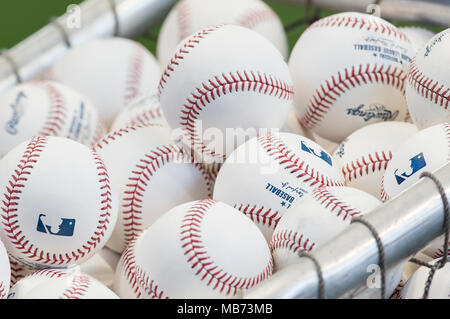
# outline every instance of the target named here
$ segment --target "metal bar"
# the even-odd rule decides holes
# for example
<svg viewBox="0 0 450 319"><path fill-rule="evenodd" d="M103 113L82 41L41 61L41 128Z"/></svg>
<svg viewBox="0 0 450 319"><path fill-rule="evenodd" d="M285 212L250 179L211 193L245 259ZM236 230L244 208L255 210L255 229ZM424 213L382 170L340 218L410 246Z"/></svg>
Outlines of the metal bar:
<svg viewBox="0 0 450 319"><path fill-rule="evenodd" d="M429 178L423 178L408 189L363 217L377 229L385 249L385 264L387 269L391 269L401 262L405 261L422 249L431 241L443 233L443 226L444 216L442 200L435 184ZM369 230L362 224L356 223L350 225L346 230L329 242L316 250L313 254L321 266L325 285L326 298L334 298L347 297L348 293L364 286L369 275L367 271L369 265L377 264L379 254L375 241ZM298 263L290 266L276 273L268 280L249 292L245 298L317 298L318 277L313 263L308 258L301 258ZM450 194L450 162L435 172L435 176L441 181L448 198Z"/></svg>
<svg viewBox="0 0 450 319"><path fill-rule="evenodd" d="M15 68L21 81L32 80L48 67L57 59L65 54L69 49L67 41L73 47L81 44L91 39L118 35L124 37L135 37L160 21L174 4L177 0L86 0L80 6L80 28L67 28L67 21L72 15L68 12L47 25L8 51L8 56L0 56L0 94L9 88L17 84L19 80L15 73ZM117 29L119 33L115 35Z"/></svg>
<svg viewBox="0 0 450 319"><path fill-rule="evenodd" d="M349 11L366 12L369 5L377 4L380 9L381 17L385 19L402 21L420 23L438 26L446 28L450 27L450 3L446 0L433 2L429 1L405 0L362 0L358 1L352 0L312 0L311 6L315 7L329 9L340 11ZM295 4L305 5L308 0L271 0L274 1Z"/></svg>

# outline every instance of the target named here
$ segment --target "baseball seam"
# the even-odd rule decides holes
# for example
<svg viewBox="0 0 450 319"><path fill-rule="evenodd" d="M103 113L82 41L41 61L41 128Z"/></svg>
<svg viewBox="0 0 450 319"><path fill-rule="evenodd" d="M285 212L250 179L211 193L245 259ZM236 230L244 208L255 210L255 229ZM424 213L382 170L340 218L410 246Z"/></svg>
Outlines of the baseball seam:
<svg viewBox="0 0 450 319"><path fill-rule="evenodd" d="M181 41L191 34L189 26L190 26L191 13L189 4L187 0L182 0L177 4L176 9L177 20L178 28L178 38L179 42Z"/></svg>
<svg viewBox="0 0 450 319"><path fill-rule="evenodd" d="M7 295L7 287L5 283L1 281L0 282L0 299L5 299Z"/></svg>
<svg viewBox="0 0 450 319"><path fill-rule="evenodd" d="M356 179L365 175L364 174L368 175L371 172L387 170L386 169L389 162L392 158L392 151L381 151L365 155L358 159L349 162L343 165L342 169L341 169L345 179L348 181L352 181L352 179Z"/></svg>
<svg viewBox="0 0 450 319"><path fill-rule="evenodd" d="M182 151L180 148L174 145L163 145L151 150L150 154L145 154L144 158L140 159L128 180L123 196L122 214L124 230L125 244L127 244L142 232L142 213L141 209L145 191L151 181L151 177L161 168L165 165L171 162L186 159L192 162ZM208 190L208 196L211 196L211 184L209 178L203 168L200 164L193 164L202 174Z"/></svg>
<svg viewBox="0 0 450 319"><path fill-rule="evenodd" d="M90 284L90 280L88 276L78 275L73 275L72 274L73 278L71 285L68 287L66 289L62 294L61 299L79 299L84 296L87 292L89 288Z"/></svg>
<svg viewBox="0 0 450 319"><path fill-rule="evenodd" d="M142 74L143 70L142 69L144 61L144 53L145 53L144 49L140 44L136 44L135 51L133 57L129 66L129 71L126 79L124 93L124 105L128 104L132 100L140 94L140 90L139 86L141 82L142 78Z"/></svg>
<svg viewBox="0 0 450 319"><path fill-rule="evenodd" d="M190 38L186 40L182 47L175 53L166 67L162 74L158 88L158 92L160 95L164 87L171 75L187 54L189 54L200 42L203 39L212 32L216 31L216 30L222 26L211 27L203 30L194 35Z"/></svg>
<svg viewBox="0 0 450 319"><path fill-rule="evenodd" d="M119 138L124 136L125 135L137 130L137 129L146 127L155 126L161 126L159 125L152 124L148 123L144 123L146 124L140 124L132 126L128 126L124 128L120 128L120 129L109 134L101 139L93 148L94 152L102 149L111 142L115 141Z"/></svg>
<svg viewBox="0 0 450 319"><path fill-rule="evenodd" d="M138 281L141 292L142 294L142 289L150 298L155 299L169 299L169 297L165 295L164 291L160 289L160 288L156 283L138 264L135 264L135 271L136 277Z"/></svg>
<svg viewBox="0 0 450 319"><path fill-rule="evenodd" d="M307 252L311 251L316 244L304 235L292 230L283 230L281 231L276 231L273 236L269 244L269 247L273 254L274 250L282 249L286 249L295 253L303 252Z"/></svg>
<svg viewBox="0 0 450 319"><path fill-rule="evenodd" d="M279 212L269 208L267 209L262 206L253 205L247 204L236 204L232 206L241 212L255 223L264 225L274 230L278 223L281 218Z"/></svg>
<svg viewBox="0 0 450 319"><path fill-rule="evenodd" d="M378 32L382 34L392 35L395 37L405 41L410 42L406 35L395 27L381 21L376 21L374 18L370 19L361 17L347 16L331 16L321 19L309 26L305 32L314 28L323 27L341 27L357 29L361 29L365 28L366 31L371 31Z"/></svg>
<svg viewBox="0 0 450 319"><path fill-rule="evenodd" d="M383 175L381 181L381 192L380 194L382 202L385 202L389 200L390 198L390 196L386 193L384 185L385 179L385 175Z"/></svg>
<svg viewBox="0 0 450 319"><path fill-rule="evenodd" d="M272 9L266 7L264 8L258 8L252 7L235 19L235 22L239 25L251 29L255 28L258 24L278 18L276 14L274 13Z"/></svg>
<svg viewBox="0 0 450 319"><path fill-rule="evenodd" d="M423 74L419 69L416 63L416 58L413 58L410 67L408 74L408 81L418 94L422 96L435 104L439 105L446 110L448 109L450 101L450 89L437 81L430 78Z"/></svg>
<svg viewBox="0 0 450 319"><path fill-rule="evenodd" d="M126 279L137 299L141 299L142 296L139 287L137 280L135 271L136 265L134 251L134 246L136 241L134 238L126 249L123 254L122 260L122 264L120 265L122 274L124 274Z"/></svg>
<svg viewBox="0 0 450 319"><path fill-rule="evenodd" d="M303 161L278 138L272 135L258 137L258 141L265 151L281 165L284 169L289 170L289 174L296 174L295 177L303 180L304 183L309 183L311 187L319 183L322 186L344 186L343 182L335 181L325 176L305 162Z"/></svg>
<svg viewBox="0 0 450 319"><path fill-rule="evenodd" d="M303 115L299 118L299 122L305 127L310 129L318 125L336 101L340 97L353 87L361 86L370 83L381 83L393 86L398 89L404 94L404 90L406 75L403 70L389 65L386 69L385 65L367 64L365 68L361 63L359 66L353 66L351 68L345 68L342 72L338 72L337 75L332 75L331 78L320 84L320 88L316 89L315 92L309 101L306 109Z"/></svg>
<svg viewBox="0 0 450 319"><path fill-rule="evenodd" d="M153 120L157 120L159 121L164 119L161 108L158 105L158 107L142 111L130 119L130 120L126 126L129 126L139 124L145 124L152 121Z"/></svg>
<svg viewBox="0 0 450 319"><path fill-rule="evenodd" d="M314 190L311 194L313 199L321 205L332 212L336 214L336 217L340 217L342 214L342 220L345 221L348 217L353 218L353 217L361 214L361 211L353 207L339 198L328 189L324 187L319 187Z"/></svg>
<svg viewBox="0 0 450 319"><path fill-rule="evenodd" d="M208 253L202 241L202 236L201 232L202 222L205 216L208 212L218 201L208 199L197 201L186 213L181 224L181 244L188 262L195 273L203 281L214 290L219 289L220 293L236 295L240 289L248 289L256 285L270 276L273 267L272 258L261 273L253 277L238 277L231 274L220 268L208 255Z"/></svg>
<svg viewBox="0 0 450 319"><path fill-rule="evenodd" d="M59 254L46 252L33 245L22 232L18 219L18 214L17 214L20 196L27 180L39 158L41 153L45 147L47 142L47 137L39 136L32 139L27 146L25 151L16 169L12 175L5 192L4 192L1 206L2 212L1 218L3 219L2 225L12 245L24 255L30 259L41 263L53 265L59 265L80 259L96 247L104 235L109 223L111 204L112 200L111 195L108 175L103 163L96 153L92 152L93 157L97 166L101 195L101 213L98 222L97 230L91 238L79 248L69 253Z"/></svg>
<svg viewBox="0 0 450 319"><path fill-rule="evenodd" d="M67 111L64 98L62 93L54 86L46 82L32 82L29 84L33 84L40 88L45 90L49 98L50 102L48 113L45 122L38 135L47 136L55 136L59 135L62 128L65 123L67 115Z"/></svg>

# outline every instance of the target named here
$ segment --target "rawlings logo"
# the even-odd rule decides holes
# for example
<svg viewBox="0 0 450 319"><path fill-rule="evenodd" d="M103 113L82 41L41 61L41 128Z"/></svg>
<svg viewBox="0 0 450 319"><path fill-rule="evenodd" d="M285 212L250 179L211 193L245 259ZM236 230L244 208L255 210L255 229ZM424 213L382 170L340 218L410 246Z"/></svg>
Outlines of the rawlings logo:
<svg viewBox="0 0 450 319"><path fill-rule="evenodd" d="M425 50L424 57L426 57L430 54L432 50L436 45L442 41L442 37L443 38L450 33L450 30L446 30L437 35L431 40L430 44L425 47Z"/></svg>
<svg viewBox="0 0 450 319"><path fill-rule="evenodd" d="M423 168L427 165L423 154L424 153L420 153L410 159L410 164L411 172L408 174L405 172L398 174L398 169L395 170L394 173L398 186L399 185L405 181L406 179L415 174L415 173Z"/></svg>
<svg viewBox="0 0 450 319"><path fill-rule="evenodd" d="M39 232L43 233L47 233L51 235L60 236L64 236L69 237L73 236L75 224L75 219L73 219L61 218L61 222L59 226L58 227L58 232L53 232L52 230L52 226L47 225L42 221L42 217L43 217L47 216L44 214L40 214L38 220L37 229L35 229Z"/></svg>
<svg viewBox="0 0 450 319"><path fill-rule="evenodd" d="M305 141L301 141L301 150L302 150L311 154L321 159L325 162L332 166L332 161L331 157L324 151L322 149L319 156L315 151L315 150L310 147L306 146L307 145L303 142Z"/></svg>
<svg viewBox="0 0 450 319"><path fill-rule="evenodd" d="M374 118L376 119L380 119L384 121L392 121L398 116L399 112L398 110L394 112L388 109L384 106L380 104L371 104L366 109L364 103L355 108L347 108L347 115L357 116L362 118L366 122Z"/></svg>
<svg viewBox="0 0 450 319"><path fill-rule="evenodd" d="M23 91L20 91L17 96L14 103L10 104L10 108L11 107L13 112L10 120L6 122L6 130L9 134L14 135L18 134L17 133L17 127L18 123L24 112L24 105L22 104L22 100L27 97Z"/></svg>

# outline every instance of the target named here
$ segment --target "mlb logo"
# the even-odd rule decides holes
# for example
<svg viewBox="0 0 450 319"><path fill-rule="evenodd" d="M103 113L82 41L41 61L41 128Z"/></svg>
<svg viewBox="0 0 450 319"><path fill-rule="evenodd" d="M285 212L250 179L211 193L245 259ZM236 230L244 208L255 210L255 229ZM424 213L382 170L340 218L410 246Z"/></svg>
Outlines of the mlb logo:
<svg viewBox="0 0 450 319"><path fill-rule="evenodd" d="M304 141L301 141L301 150L309 153L319 158L331 166L333 165L331 157L324 151L322 149L318 155L315 150L312 148L306 145Z"/></svg>
<svg viewBox="0 0 450 319"><path fill-rule="evenodd" d="M408 168L401 173L400 174L399 169L395 169L394 172L397 184L399 185L401 184L407 179L426 166L427 164L424 157L423 152L421 152L410 159L410 172L408 172Z"/></svg>
<svg viewBox="0 0 450 319"><path fill-rule="evenodd" d="M61 222L59 226L58 227L58 231L53 231L51 226L44 223L43 218L47 216L44 214L40 214L38 220L37 229L35 229L39 232L57 236L62 236L69 237L73 236L75 224L75 219L61 218Z"/></svg>

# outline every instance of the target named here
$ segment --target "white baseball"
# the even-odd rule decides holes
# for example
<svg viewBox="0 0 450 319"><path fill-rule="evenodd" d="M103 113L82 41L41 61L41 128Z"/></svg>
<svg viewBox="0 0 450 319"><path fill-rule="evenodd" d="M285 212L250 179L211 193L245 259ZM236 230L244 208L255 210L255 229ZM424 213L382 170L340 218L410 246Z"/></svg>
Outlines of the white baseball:
<svg viewBox="0 0 450 319"><path fill-rule="evenodd" d="M51 269L47 269L34 272L17 282L10 290L9 299L118 299L118 296L113 293L110 289L92 277L86 274L80 272L79 267L73 269L63 270Z"/></svg>
<svg viewBox="0 0 450 319"><path fill-rule="evenodd" d="M418 51L410 66L406 83L406 99L411 117L415 125L420 129L448 121L450 121L450 113L449 109L450 103L450 76L449 72L450 56L448 53L450 50L450 28L436 35L432 38L422 47Z"/></svg>
<svg viewBox="0 0 450 319"><path fill-rule="evenodd" d="M69 86L75 89L93 101L108 125L123 107L129 102L140 95L156 88L161 74L160 66L156 59L147 49L137 42L129 39L121 38L105 38L92 40L73 48L53 65L48 71L46 77Z"/></svg>
<svg viewBox="0 0 450 319"><path fill-rule="evenodd" d="M157 46L157 56L160 62L164 65L172 58L173 52L177 45L184 39L192 34L212 25L227 24L239 25L251 29L260 34L273 43L284 57L287 58L288 52L288 47L287 38L282 23L274 11L262 1L258 0L182 0L177 3L169 13L162 26L158 37Z"/></svg>
<svg viewBox="0 0 450 319"><path fill-rule="evenodd" d="M387 166L392 157L392 153L407 139L419 131L414 125L408 123L398 122L379 122L359 129L354 132L341 143L333 154L334 158L340 166L347 185L365 191L381 200L381 181Z"/></svg>
<svg viewBox="0 0 450 319"><path fill-rule="evenodd" d="M11 278L11 270L8 255L6 250L4 246L0 240L0 299L5 299L8 295L10 286Z"/></svg>
<svg viewBox="0 0 450 319"><path fill-rule="evenodd" d="M314 141L314 138L311 132L302 127L299 122L296 116L295 109L292 105L285 122L283 126L280 128L280 132L283 132L296 134L304 136Z"/></svg>
<svg viewBox="0 0 450 319"><path fill-rule="evenodd" d="M205 29L193 35L180 44L163 73L159 86L161 107L170 126L181 130L190 142L195 143L194 148L196 152L214 159L223 159L223 155L231 153L235 149L234 138L224 139L228 129L267 129L278 128L282 126L291 107L293 92L289 70L280 53L270 42L252 30L234 25L225 25ZM202 140L203 134L207 135L208 129L221 135L210 143Z"/></svg>
<svg viewBox="0 0 450 319"><path fill-rule="evenodd" d="M112 289L114 282L115 272L115 268L120 258L120 254L117 253L111 250L106 247L101 248L97 253L81 264L79 266L81 272L94 278L107 287Z"/></svg>
<svg viewBox="0 0 450 319"><path fill-rule="evenodd" d="M414 55L414 49L407 37L393 25L378 17L361 13L347 12L337 14L321 19L309 26L296 43L289 59L289 66L294 82L296 111L300 121L305 128L310 129L322 137L338 143L358 128L375 122L393 120L403 121L408 113L404 93L404 84L408 65Z"/></svg>
<svg viewBox="0 0 450 319"><path fill-rule="evenodd" d="M289 133L281 133L277 135L262 135L258 138L254 138L238 147L227 159L220 170L215 183L213 198L224 202L236 208L257 224L268 242L280 218L302 197L317 187L343 185L344 179L338 167L331 157L324 149L314 142L303 136Z"/></svg>
<svg viewBox="0 0 450 319"><path fill-rule="evenodd" d="M37 135L66 137L84 144L90 147L95 143L106 133L104 125L95 106L90 101L67 86L50 81L32 81L19 84L0 96L0 118L2 122L2 128L0 132L0 158L17 145Z"/></svg>
<svg viewBox="0 0 450 319"><path fill-rule="evenodd" d="M244 290L249 289L266 279L272 274L272 258L267 244L262 234L252 222L238 211L223 203L209 199L186 203L173 208L162 216L143 233L139 236L134 245L135 270L141 293L144 299L153 298L189 299L204 298L240 298Z"/></svg>
<svg viewBox="0 0 450 319"><path fill-rule="evenodd" d="M116 117L109 131L113 132L125 127L149 123L153 124L168 125L160 108L159 97L156 91L152 91L149 93L138 97L130 102Z"/></svg>
<svg viewBox="0 0 450 319"><path fill-rule="evenodd" d="M423 254L433 259L441 258L443 256L444 252L444 247L445 237L446 236L442 235L430 242L421 252ZM450 256L450 248L447 252L447 255ZM449 247L450 245L450 240L449 242Z"/></svg>
<svg viewBox="0 0 450 319"><path fill-rule="evenodd" d="M382 179L381 197L384 202L395 196L419 180L422 172L426 171L431 173L447 163L450 158L450 123L445 123L430 127L420 131L404 141L392 155L392 158L387 167Z"/></svg>
<svg viewBox="0 0 450 319"><path fill-rule="evenodd" d="M405 27L399 27L398 29L406 35L410 40L414 46L416 50L417 51L425 45L435 34L435 33L427 29L419 27L412 26L409 26Z"/></svg>
<svg viewBox="0 0 450 319"><path fill-rule="evenodd" d="M202 165L196 163L171 141L171 132L168 127L157 125L148 124L123 128L104 137L94 148L103 159L108 170L111 181L115 187L119 201L119 216L116 226L107 246L117 252L122 253L128 243L144 229L149 226L160 216L173 207L189 201L210 197L212 192L210 181Z"/></svg>
<svg viewBox="0 0 450 319"><path fill-rule="evenodd" d="M115 273L114 288L114 292L122 299L142 299L142 295L139 288L137 280L135 266L134 245L136 240L132 240L123 253L120 259Z"/></svg>
<svg viewBox="0 0 450 319"><path fill-rule="evenodd" d="M82 263L104 246L111 234L117 219L117 200L108 176L108 172L99 156L84 145L65 138L39 136L20 144L8 153L0 162L0 186L2 190L0 238L13 258L34 268L63 267Z"/></svg>
<svg viewBox="0 0 450 319"><path fill-rule="evenodd" d="M422 265L412 276L406 283L400 293L400 298L405 299L421 299L423 295L426 283L431 269ZM436 271L430 286L428 294L428 299L450 299L450 263L447 262L444 267ZM435 260L430 262L430 264L434 264L439 260Z"/></svg>
<svg viewBox="0 0 450 319"><path fill-rule="evenodd" d="M360 217L369 212L381 204L381 202L371 195L360 190L349 187L318 187L298 201L295 206L284 214L276 227L270 242L270 246L274 260L274 266L276 270L282 269L289 265L299 261L298 255L302 252L308 252L319 247L323 244L343 231L350 225L353 217Z"/></svg>

